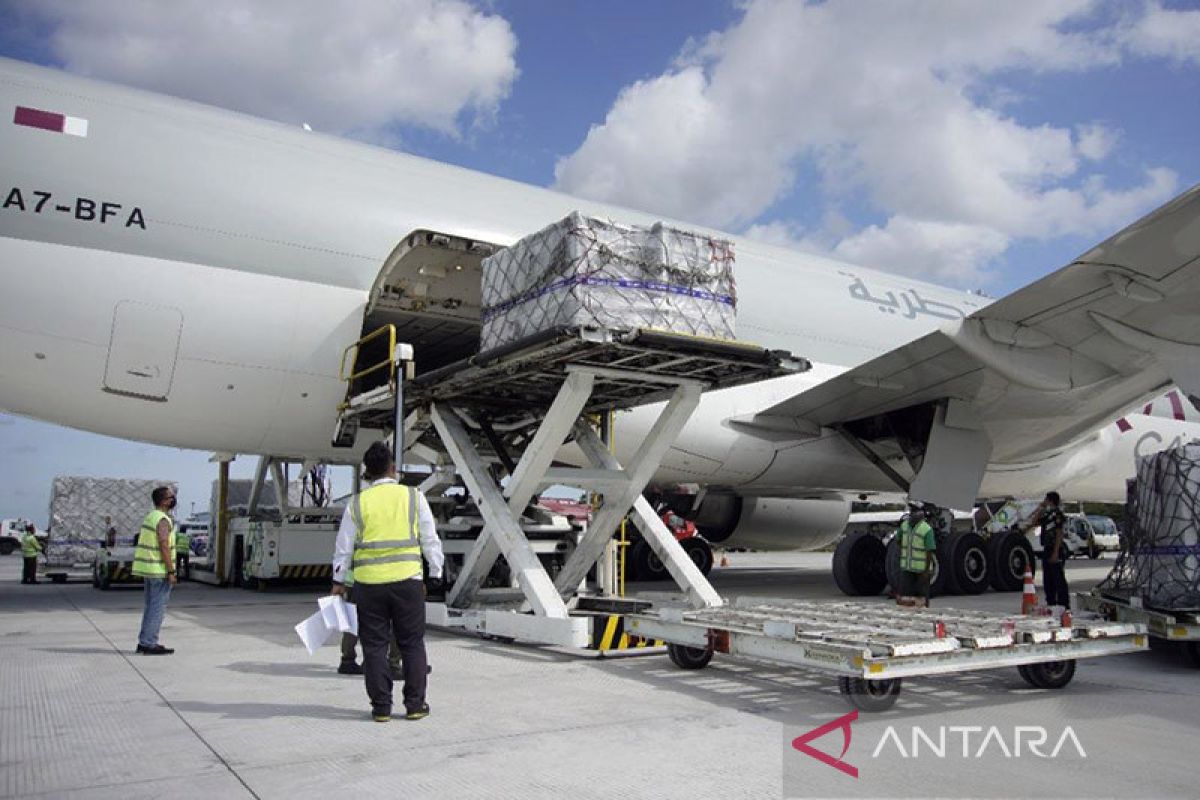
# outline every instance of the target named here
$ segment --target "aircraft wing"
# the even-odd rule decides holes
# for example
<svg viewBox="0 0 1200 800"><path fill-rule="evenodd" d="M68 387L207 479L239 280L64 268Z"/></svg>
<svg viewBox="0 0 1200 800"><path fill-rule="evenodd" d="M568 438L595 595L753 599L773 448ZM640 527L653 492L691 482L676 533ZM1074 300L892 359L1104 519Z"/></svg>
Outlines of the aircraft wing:
<svg viewBox="0 0 1200 800"><path fill-rule="evenodd" d="M1048 276L980 310L743 420L742 429L776 439L817 435L821 428L836 428L869 458L911 465L911 496L951 507L971 507L987 463L1013 462L1048 453L1116 418L1174 382L1200 408L1200 184Z"/></svg>

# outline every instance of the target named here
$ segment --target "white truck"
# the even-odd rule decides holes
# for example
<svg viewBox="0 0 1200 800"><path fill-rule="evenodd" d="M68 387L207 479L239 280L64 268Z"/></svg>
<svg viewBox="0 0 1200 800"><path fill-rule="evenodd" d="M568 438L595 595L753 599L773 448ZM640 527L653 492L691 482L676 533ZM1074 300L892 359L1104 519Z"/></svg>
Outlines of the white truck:
<svg viewBox="0 0 1200 800"><path fill-rule="evenodd" d="M28 520L21 518L0 519L0 555L8 555L20 549L22 540L27 526L32 523ZM35 528L35 535L44 542L48 534L44 531Z"/></svg>

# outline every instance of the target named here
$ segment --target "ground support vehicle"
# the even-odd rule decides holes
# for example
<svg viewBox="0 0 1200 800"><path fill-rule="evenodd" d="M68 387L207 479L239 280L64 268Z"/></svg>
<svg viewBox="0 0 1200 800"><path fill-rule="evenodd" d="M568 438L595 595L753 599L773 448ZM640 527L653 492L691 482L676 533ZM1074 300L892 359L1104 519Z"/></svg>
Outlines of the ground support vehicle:
<svg viewBox="0 0 1200 800"><path fill-rule="evenodd" d="M1053 617L1010 617L973 611L899 608L877 603L832 602L741 598L733 606L699 609L663 605L628 616L625 629L633 635L666 641L671 660L682 669L699 669L707 666L715 653L817 670L837 677L840 690L854 707L864 711L884 711L897 701L903 678L932 676L1013 665L1032 687L1057 690L1072 681L1076 659L1139 651L1147 647L1146 627L1139 623L1110 622L1096 615L1078 614L1066 628Z"/></svg>
<svg viewBox="0 0 1200 800"><path fill-rule="evenodd" d="M141 585L141 578L134 575L132 571L136 548L132 546L118 546L114 547L103 547L97 550L92 569L92 586L106 591L114 585Z"/></svg>
<svg viewBox="0 0 1200 800"><path fill-rule="evenodd" d="M594 618L604 613L581 602L585 593L611 598L612 585L582 592L587 576L605 555L620 523L629 516L694 607L717 607L724 602L642 494L671 444L695 408L703 391L753 382L809 368L805 360L743 343L643 330L614 331L571 327L554 330L429 372L410 380L401 380L405 350L395 346L395 329L388 333L390 376L387 382L358 396L349 391L335 430L335 441L362 427L396 431L404 463L431 465L424 471L406 471L433 502L464 485L484 522L443 602L426 605L431 624L465 629L495 637L585 648L593 638ZM605 499L552 578L522 525L522 516L539 490L550 485L570 486L602 494ZM620 465L593 424L611 410L665 401L661 414L630 463ZM555 459L570 437L587 458L587 467L554 466ZM501 557L516 586L488 586L488 578ZM349 381L371 369L355 357L358 371Z"/></svg>

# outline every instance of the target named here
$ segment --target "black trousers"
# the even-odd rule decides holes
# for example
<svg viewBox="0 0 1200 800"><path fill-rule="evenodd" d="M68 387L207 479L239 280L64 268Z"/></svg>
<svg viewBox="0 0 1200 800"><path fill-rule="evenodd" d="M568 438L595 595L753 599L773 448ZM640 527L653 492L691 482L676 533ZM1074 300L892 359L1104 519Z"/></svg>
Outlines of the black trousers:
<svg viewBox="0 0 1200 800"><path fill-rule="evenodd" d="M190 566L190 552L177 552L176 557L176 569L178 580L184 579Z"/></svg>
<svg viewBox="0 0 1200 800"><path fill-rule="evenodd" d="M342 636L340 645L341 649L341 660L343 665L353 665L357 663L356 649L359 641L359 636L345 631ZM388 654L389 669L394 673L400 670L401 656L393 634L390 638ZM353 585L347 587L346 597L347 602L354 603L358 602Z"/></svg>
<svg viewBox="0 0 1200 800"><path fill-rule="evenodd" d="M402 659L404 707L409 712L424 706L427 680L427 658L424 644L425 614L423 583L420 578L384 584L366 584L356 581L354 588L366 690L374 711L391 711L393 682L388 662L388 651L393 635Z"/></svg>
<svg viewBox="0 0 1200 800"><path fill-rule="evenodd" d="M1052 562L1043 560L1043 583L1047 605L1056 605L1070 608L1070 597L1068 585L1065 574L1065 565L1064 561Z"/></svg>
<svg viewBox="0 0 1200 800"><path fill-rule="evenodd" d="M36 565L37 561L36 557L24 557L23 562L22 583L25 584L36 582Z"/></svg>

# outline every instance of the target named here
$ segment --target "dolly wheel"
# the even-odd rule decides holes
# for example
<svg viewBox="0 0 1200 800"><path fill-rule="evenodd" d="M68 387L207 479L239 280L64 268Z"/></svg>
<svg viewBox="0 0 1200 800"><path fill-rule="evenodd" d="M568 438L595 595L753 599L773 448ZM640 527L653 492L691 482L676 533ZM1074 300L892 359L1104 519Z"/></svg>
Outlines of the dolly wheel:
<svg viewBox="0 0 1200 800"><path fill-rule="evenodd" d="M1059 689L1064 687L1072 681L1076 668L1076 663L1074 659L1067 660L1021 665L1018 669L1023 679L1034 687L1044 689Z"/></svg>
<svg viewBox="0 0 1200 800"><path fill-rule="evenodd" d="M707 666L713 657L713 650L706 648L700 648L674 644L668 644L667 648L669 657L674 664L682 669L693 670L701 669Z"/></svg>
<svg viewBox="0 0 1200 800"><path fill-rule="evenodd" d="M838 678L840 691L853 706L862 711L870 713L883 712L893 707L899 696L901 688L901 679L868 680L863 678L842 676Z"/></svg>

